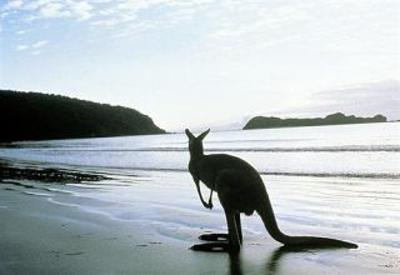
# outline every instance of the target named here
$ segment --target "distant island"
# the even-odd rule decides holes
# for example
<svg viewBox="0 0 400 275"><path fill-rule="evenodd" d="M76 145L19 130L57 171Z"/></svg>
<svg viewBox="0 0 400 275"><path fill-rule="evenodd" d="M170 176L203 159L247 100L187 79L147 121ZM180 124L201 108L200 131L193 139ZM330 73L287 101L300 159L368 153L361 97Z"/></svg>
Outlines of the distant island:
<svg viewBox="0 0 400 275"><path fill-rule="evenodd" d="M0 90L0 142L5 142L27 140L61 139L72 138L103 137L134 135L163 134L164 130L155 125L151 118L133 109L119 106L113 106L106 104L101 104L57 95L53 95L31 92L19 92L8 90Z"/></svg>
<svg viewBox="0 0 400 275"><path fill-rule="evenodd" d="M370 123L383 122L387 122L387 118L380 114L370 117L365 118L361 117L357 117L353 115L346 116L345 114L339 112L332 114L328 115L324 118L306 118L302 119L296 118L283 119L276 117L268 117L258 116L250 119L244 127L243 130L269 128L293 127L310 126L332 125L349 124Z"/></svg>

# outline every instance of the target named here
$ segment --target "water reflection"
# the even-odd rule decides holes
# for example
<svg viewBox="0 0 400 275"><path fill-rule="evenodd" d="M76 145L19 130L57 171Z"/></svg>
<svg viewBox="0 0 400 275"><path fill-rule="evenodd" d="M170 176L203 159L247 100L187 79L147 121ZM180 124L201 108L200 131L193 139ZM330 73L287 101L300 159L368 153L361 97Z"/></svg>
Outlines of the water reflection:
<svg viewBox="0 0 400 275"><path fill-rule="evenodd" d="M283 259L285 255L296 253L312 253L316 251L327 250L335 250L339 248L323 248L317 249L297 248L282 246L273 251L267 259L265 266L265 274L270 275L279 274L279 268ZM242 268L241 253L229 253L229 273L227 274L234 275L240 275L244 274Z"/></svg>
<svg viewBox="0 0 400 275"><path fill-rule="evenodd" d="M306 249L296 248L292 248L284 246L281 246L273 251L267 261L266 268L266 274L271 275L276 274L277 271L281 260L286 254L291 253L306 252L307 250Z"/></svg>
<svg viewBox="0 0 400 275"><path fill-rule="evenodd" d="M241 264L241 254L239 253L229 253L230 267L230 274L233 275L241 275L243 274Z"/></svg>

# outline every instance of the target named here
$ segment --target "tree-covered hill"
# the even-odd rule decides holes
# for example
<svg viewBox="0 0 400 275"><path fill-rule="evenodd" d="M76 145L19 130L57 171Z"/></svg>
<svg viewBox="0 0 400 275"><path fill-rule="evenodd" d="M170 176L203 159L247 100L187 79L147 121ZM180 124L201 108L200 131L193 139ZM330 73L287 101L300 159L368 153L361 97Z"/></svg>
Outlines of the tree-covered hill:
<svg viewBox="0 0 400 275"><path fill-rule="evenodd" d="M347 124L369 123L378 122L386 122L387 118L384 116L379 114L372 117L362 118L364 117L357 117L353 115L347 116L340 112L333 114L329 115L324 118L311 118L297 119L295 118L283 119L276 117L264 117L260 116L250 119L244 127L244 130L252 129L269 128L293 127L308 126L332 125Z"/></svg>
<svg viewBox="0 0 400 275"><path fill-rule="evenodd" d="M133 109L119 106L113 106L106 104L102 104L61 96L30 92L19 92L7 90L0 90L0 142L24 140L61 139L70 138L101 137L133 135L161 134L166 132L164 130L155 125L151 118Z"/></svg>

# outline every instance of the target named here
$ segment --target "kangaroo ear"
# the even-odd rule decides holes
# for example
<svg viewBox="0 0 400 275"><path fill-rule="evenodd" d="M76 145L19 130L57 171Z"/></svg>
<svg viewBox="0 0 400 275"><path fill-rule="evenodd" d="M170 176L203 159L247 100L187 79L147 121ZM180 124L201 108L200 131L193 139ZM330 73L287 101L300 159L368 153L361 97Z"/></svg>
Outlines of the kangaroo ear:
<svg viewBox="0 0 400 275"><path fill-rule="evenodd" d="M189 129L185 129L185 132L188 138L190 139L194 139L195 138L193 134L191 133Z"/></svg>
<svg viewBox="0 0 400 275"><path fill-rule="evenodd" d="M202 140L203 139L205 138L210 131L210 129L207 130L198 136L197 138Z"/></svg>

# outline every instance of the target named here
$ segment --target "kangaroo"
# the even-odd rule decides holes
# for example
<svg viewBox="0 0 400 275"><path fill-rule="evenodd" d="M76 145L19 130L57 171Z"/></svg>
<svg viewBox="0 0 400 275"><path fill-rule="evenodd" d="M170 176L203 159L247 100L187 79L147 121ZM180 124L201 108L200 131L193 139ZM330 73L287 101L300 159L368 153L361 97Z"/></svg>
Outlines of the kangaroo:
<svg viewBox="0 0 400 275"><path fill-rule="evenodd" d="M267 231L271 237L285 246L303 248L326 248L330 247L343 248L357 248L357 245L349 242L328 238L308 236L288 236L279 229L269 197L262 179L259 173L247 162L237 157L226 154L204 154L203 145L203 140L210 131L209 129L196 137L187 129L184 131L189 139L189 145L190 159L188 167L195 183L200 200L205 208L212 209L212 196L214 191L217 192L221 204L225 213L228 230L228 234L209 234L201 235L198 239L209 241L224 241L200 244L192 246L190 249L204 251L224 251L226 252L239 251L243 241L240 218L240 214L252 215L256 211L261 218ZM208 202L204 201L200 188L200 180L211 190Z"/></svg>

